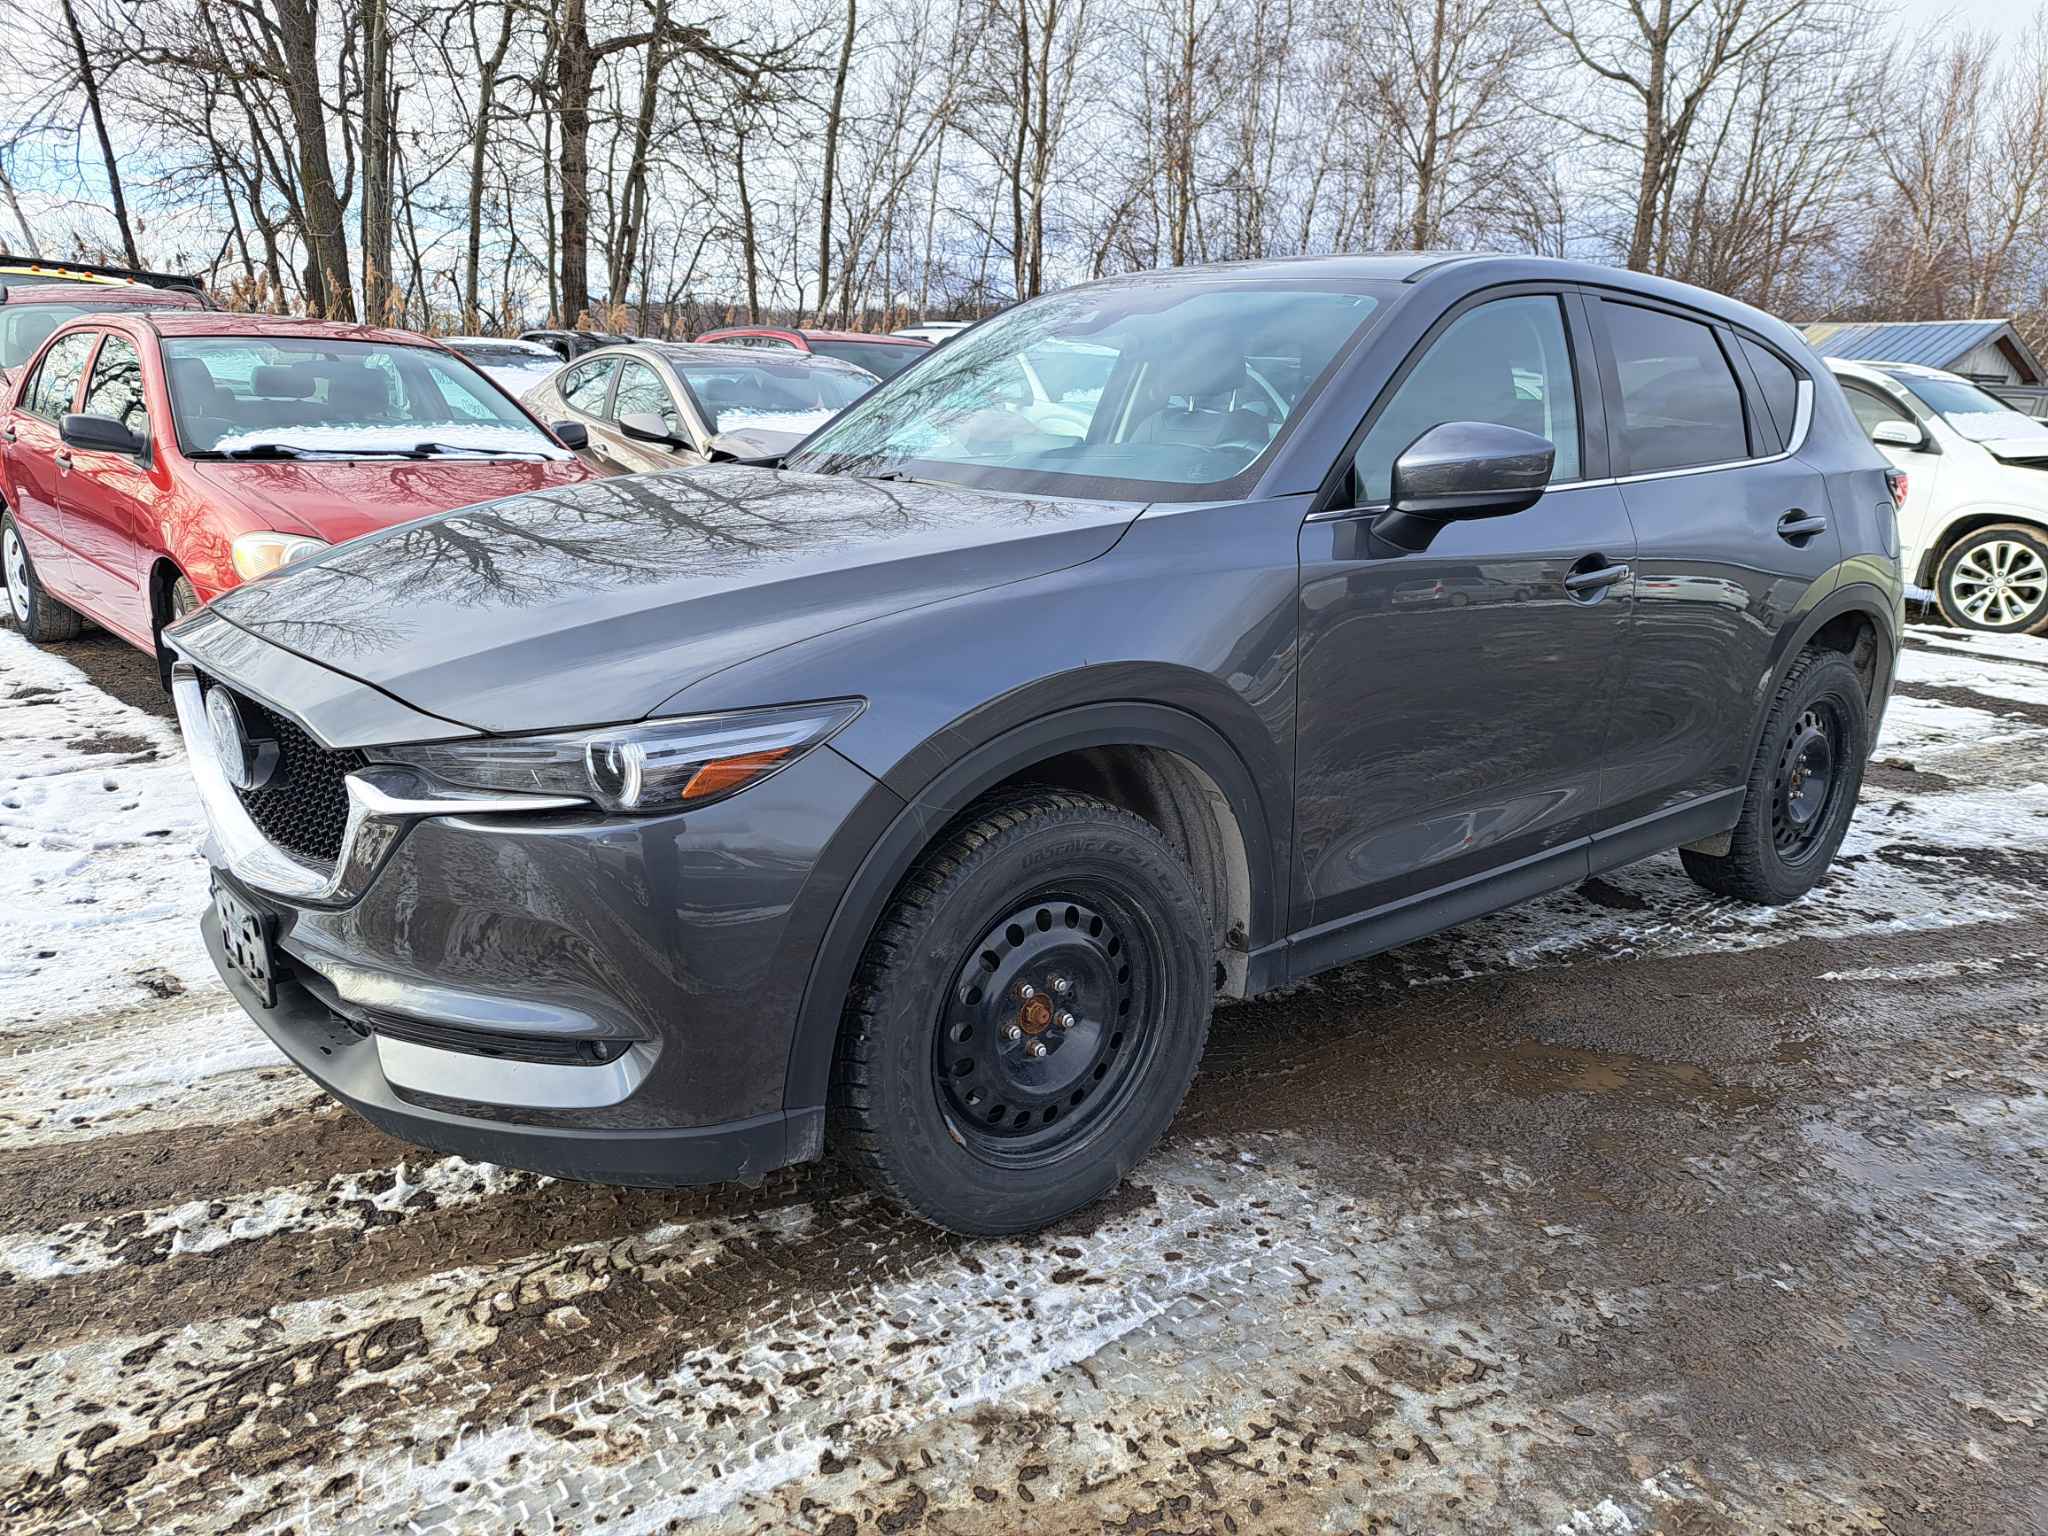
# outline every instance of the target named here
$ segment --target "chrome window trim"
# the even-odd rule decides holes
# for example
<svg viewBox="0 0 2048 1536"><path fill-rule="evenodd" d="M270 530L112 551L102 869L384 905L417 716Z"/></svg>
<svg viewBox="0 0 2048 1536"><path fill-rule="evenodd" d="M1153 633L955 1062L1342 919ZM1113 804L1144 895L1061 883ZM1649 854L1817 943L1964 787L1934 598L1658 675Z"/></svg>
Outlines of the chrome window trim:
<svg viewBox="0 0 2048 1536"><path fill-rule="evenodd" d="M1685 466L1626 475L1551 483L1544 488L1545 495L1555 492L1628 485L1774 463L1791 458L1803 448L1810 431L1813 416L1814 388L1812 379L1802 376L1798 379L1794 426L1791 445L1773 454L1694 466ZM1385 510L1384 503L1369 506L1328 510L1307 515L1306 522L1332 521Z"/></svg>
<svg viewBox="0 0 2048 1536"><path fill-rule="evenodd" d="M588 806L588 802L577 797L405 793L407 787L421 782L411 770L367 768L344 778L348 807L340 854L332 870L324 870L275 845L248 815L221 767L206 716L199 670L182 660L173 665L173 699L189 762L212 839L228 872L252 890L306 906L343 906L360 896L405 827L426 817L525 813Z"/></svg>

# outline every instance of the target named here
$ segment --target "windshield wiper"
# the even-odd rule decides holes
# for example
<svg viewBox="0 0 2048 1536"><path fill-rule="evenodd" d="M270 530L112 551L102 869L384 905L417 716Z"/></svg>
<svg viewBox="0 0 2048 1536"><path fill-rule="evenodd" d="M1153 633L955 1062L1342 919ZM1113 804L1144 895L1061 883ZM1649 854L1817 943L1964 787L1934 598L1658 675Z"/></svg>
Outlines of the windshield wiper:
<svg viewBox="0 0 2048 1536"><path fill-rule="evenodd" d="M546 457L538 450L498 449L425 441L408 448L390 447L347 447L303 446L284 443L263 443L194 454L198 457L244 460L294 459L350 459L383 458L423 459L445 456L536 459Z"/></svg>

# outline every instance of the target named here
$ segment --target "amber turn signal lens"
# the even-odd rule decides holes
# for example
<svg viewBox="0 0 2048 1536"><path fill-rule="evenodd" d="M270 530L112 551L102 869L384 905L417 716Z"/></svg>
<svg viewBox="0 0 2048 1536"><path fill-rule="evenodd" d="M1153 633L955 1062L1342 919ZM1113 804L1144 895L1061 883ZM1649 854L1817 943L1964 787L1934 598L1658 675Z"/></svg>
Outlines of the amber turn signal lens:
<svg viewBox="0 0 2048 1536"><path fill-rule="evenodd" d="M720 759L706 763L695 772L685 786L682 795L683 802L731 793L772 770L789 756L792 749L782 748Z"/></svg>

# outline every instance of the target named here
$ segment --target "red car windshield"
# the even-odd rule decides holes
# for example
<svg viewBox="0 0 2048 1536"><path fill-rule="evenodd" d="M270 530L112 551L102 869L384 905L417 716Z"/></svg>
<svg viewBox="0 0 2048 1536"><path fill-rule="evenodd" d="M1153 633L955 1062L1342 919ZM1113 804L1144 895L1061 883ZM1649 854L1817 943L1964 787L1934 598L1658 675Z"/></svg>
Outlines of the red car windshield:
<svg viewBox="0 0 2048 1536"><path fill-rule="evenodd" d="M456 359L425 347L319 338L211 337L167 339L162 348L178 441L185 454L201 457L436 457L445 456L558 458L567 456L499 388Z"/></svg>

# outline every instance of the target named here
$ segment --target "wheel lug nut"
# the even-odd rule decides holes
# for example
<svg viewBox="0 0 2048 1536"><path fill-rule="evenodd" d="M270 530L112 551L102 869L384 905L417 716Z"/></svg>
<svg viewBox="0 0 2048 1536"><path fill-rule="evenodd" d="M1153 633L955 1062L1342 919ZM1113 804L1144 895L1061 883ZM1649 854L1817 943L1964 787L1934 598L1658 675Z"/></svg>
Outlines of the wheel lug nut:
<svg viewBox="0 0 2048 1536"><path fill-rule="evenodd" d="M1069 1030L1074 1027L1077 1022L1076 1016L1070 1011L1062 1010L1057 1016L1056 1022L1061 1030Z"/></svg>
<svg viewBox="0 0 2048 1536"><path fill-rule="evenodd" d="M1072 982L1064 977L1057 977L1051 983L1052 991L1057 995L1064 997L1072 991Z"/></svg>
<svg viewBox="0 0 2048 1536"><path fill-rule="evenodd" d="M1014 1042L1022 1037L1022 1030L1019 1025L1012 1023L1004 1026L1003 1036L1006 1040Z"/></svg>
<svg viewBox="0 0 2048 1536"><path fill-rule="evenodd" d="M1018 982L1015 991L1018 1000L1027 1002L1036 996L1036 990L1029 982Z"/></svg>
<svg viewBox="0 0 2048 1536"><path fill-rule="evenodd" d="M1047 1054L1047 1047L1042 1041L1033 1040L1027 1048L1028 1054L1034 1058L1044 1058Z"/></svg>

